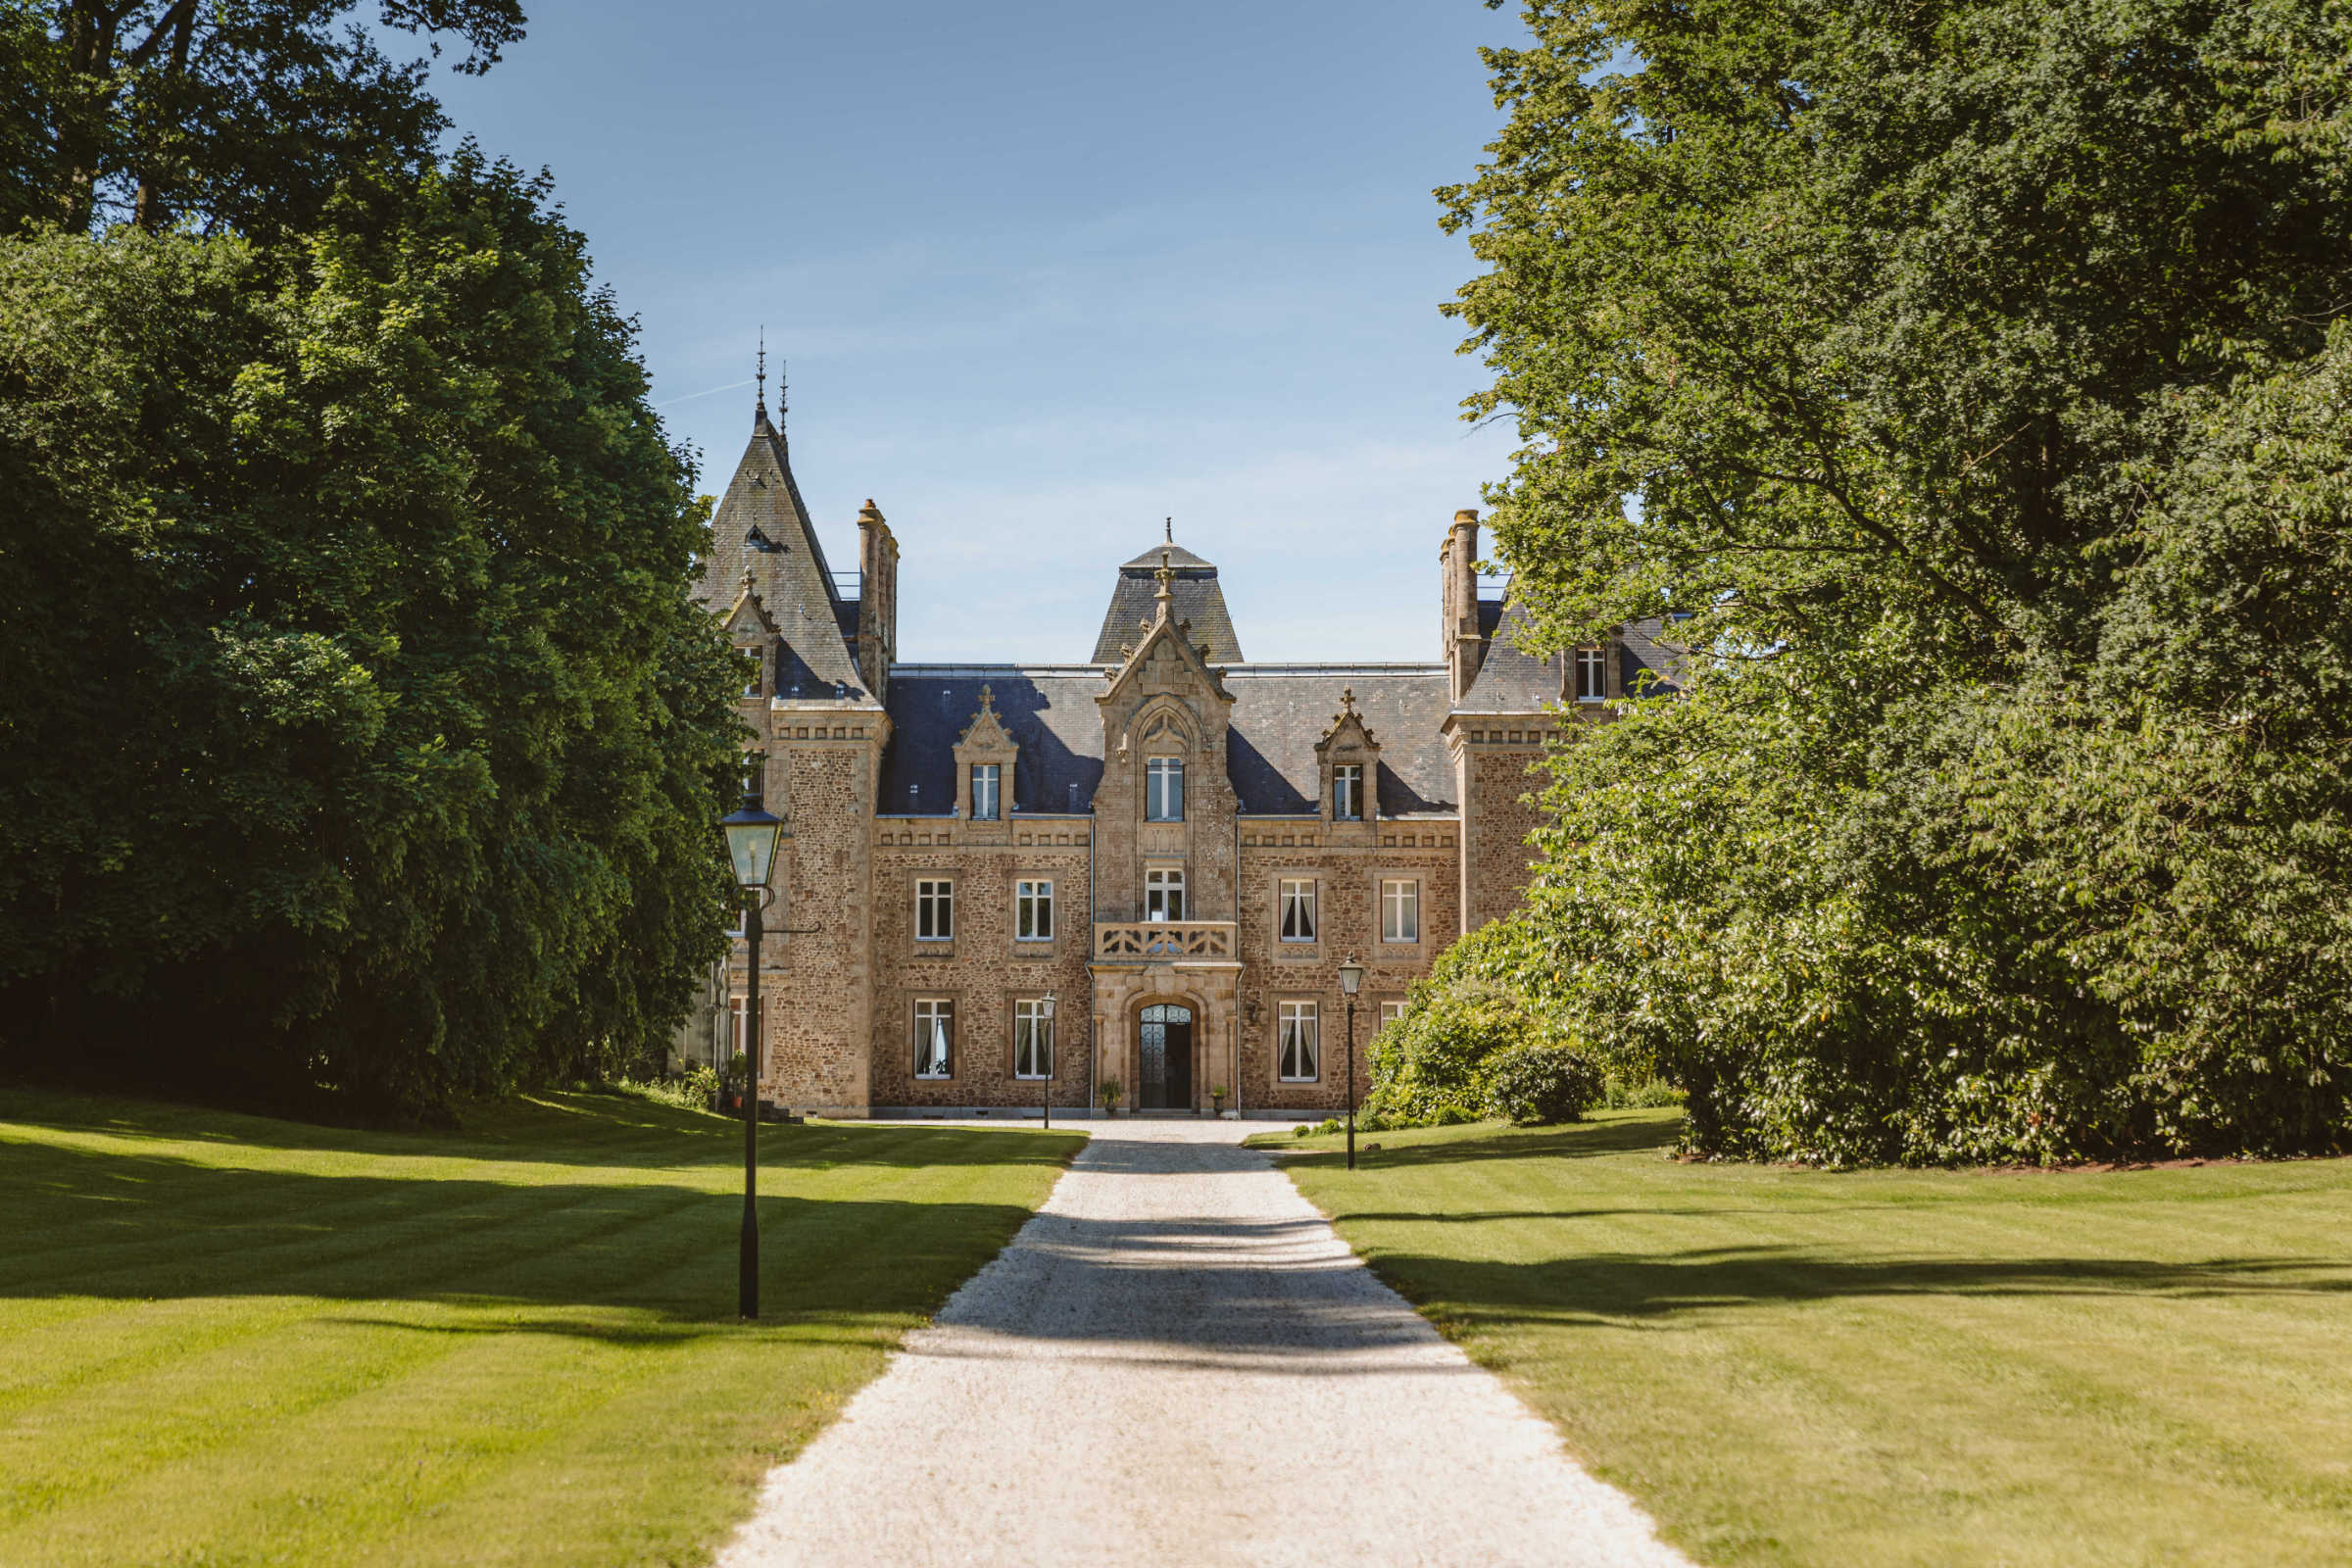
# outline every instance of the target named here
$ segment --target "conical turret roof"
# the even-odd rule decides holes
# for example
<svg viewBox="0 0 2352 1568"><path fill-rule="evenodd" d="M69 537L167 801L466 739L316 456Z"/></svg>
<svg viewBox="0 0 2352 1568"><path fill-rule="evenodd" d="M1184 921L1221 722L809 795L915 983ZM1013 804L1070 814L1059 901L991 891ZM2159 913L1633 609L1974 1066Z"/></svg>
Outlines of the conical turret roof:
<svg viewBox="0 0 2352 1568"><path fill-rule="evenodd" d="M743 571L751 571L753 590L778 629L791 658L778 663L776 690L787 695L796 686L813 696L839 682L856 691L864 689L847 639L855 624L857 602L842 598L791 468L784 431L770 420L762 397L756 407L752 436L712 518L712 552L705 566L703 601L716 611L733 602Z"/></svg>

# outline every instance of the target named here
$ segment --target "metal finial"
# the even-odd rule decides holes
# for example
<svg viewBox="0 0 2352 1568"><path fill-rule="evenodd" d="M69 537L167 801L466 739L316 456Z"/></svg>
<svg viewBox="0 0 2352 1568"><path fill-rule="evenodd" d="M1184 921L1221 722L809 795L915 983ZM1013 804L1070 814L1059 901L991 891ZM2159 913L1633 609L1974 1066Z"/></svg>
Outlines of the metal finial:
<svg viewBox="0 0 2352 1568"><path fill-rule="evenodd" d="M1163 519L1164 535L1165 542L1172 544L1172 515Z"/></svg>
<svg viewBox="0 0 2352 1568"><path fill-rule="evenodd" d="M781 426L789 410L788 360L779 359L779 399L776 416L777 424Z"/></svg>
<svg viewBox="0 0 2352 1568"><path fill-rule="evenodd" d="M763 411L764 406L764 332L763 324L760 328L756 377L758 387L757 400Z"/></svg>

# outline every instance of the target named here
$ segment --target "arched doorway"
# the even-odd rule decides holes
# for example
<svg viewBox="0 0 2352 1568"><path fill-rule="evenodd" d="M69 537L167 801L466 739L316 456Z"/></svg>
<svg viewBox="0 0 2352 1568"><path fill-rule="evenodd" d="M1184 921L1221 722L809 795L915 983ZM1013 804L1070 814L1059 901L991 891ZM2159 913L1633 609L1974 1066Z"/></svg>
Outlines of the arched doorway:
<svg viewBox="0 0 2352 1568"><path fill-rule="evenodd" d="M1158 1003L1140 1009L1138 1105L1144 1109L1192 1109L1193 1012L1187 1005Z"/></svg>

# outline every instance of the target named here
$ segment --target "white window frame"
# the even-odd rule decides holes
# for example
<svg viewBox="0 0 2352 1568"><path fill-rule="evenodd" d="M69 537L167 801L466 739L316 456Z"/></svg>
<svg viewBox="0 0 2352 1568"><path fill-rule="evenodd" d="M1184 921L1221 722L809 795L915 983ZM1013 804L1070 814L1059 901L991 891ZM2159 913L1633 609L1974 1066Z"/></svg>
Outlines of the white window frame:
<svg viewBox="0 0 2352 1568"><path fill-rule="evenodd" d="M1319 1004L1311 999L1278 1002L1277 1044L1277 1067L1280 1080L1287 1083L1320 1082L1320 1025Z"/></svg>
<svg viewBox="0 0 2352 1568"><path fill-rule="evenodd" d="M914 912L914 939L918 942L950 942L954 940L955 916L953 879L924 877L915 880Z"/></svg>
<svg viewBox="0 0 2352 1568"><path fill-rule="evenodd" d="M1334 820L1363 820L1365 813L1363 787L1364 764L1358 763L1334 764L1332 808Z"/></svg>
<svg viewBox="0 0 2352 1568"><path fill-rule="evenodd" d="M1015 999L1013 1012L1013 1075L1016 1079L1043 1082L1053 1078L1054 1054L1054 1019L1045 1013L1043 999ZM1043 1057L1042 1071L1036 1056L1041 1051ZM1022 1065L1025 1054L1030 1057L1027 1069Z"/></svg>
<svg viewBox="0 0 2352 1568"><path fill-rule="evenodd" d="M1420 941L1419 926L1420 881L1416 878L1384 878L1380 880L1379 894L1382 943L1395 946L1415 945Z"/></svg>
<svg viewBox="0 0 2352 1568"><path fill-rule="evenodd" d="M730 1066L734 1055L741 1054L749 1057L749 1030L750 1014L747 996L736 995L729 998L729 1034L731 1048L725 1060L715 1065L723 1072Z"/></svg>
<svg viewBox="0 0 2352 1568"><path fill-rule="evenodd" d="M1050 878L1022 878L1015 882L1015 941L1050 944L1054 938L1054 881Z"/></svg>
<svg viewBox="0 0 2352 1568"><path fill-rule="evenodd" d="M1606 701L1607 650L1603 648L1582 648L1573 652L1575 700L1582 704L1600 703Z"/></svg>
<svg viewBox="0 0 2352 1568"><path fill-rule="evenodd" d="M1376 1026L1376 1031L1401 1019L1408 1004L1406 999L1386 999L1378 1002L1378 1020Z"/></svg>
<svg viewBox="0 0 2352 1568"><path fill-rule="evenodd" d="M956 1020L954 1000L945 998L918 998L913 1001L910 1042L913 1050L913 1076L920 1081L942 1081L954 1078Z"/></svg>
<svg viewBox="0 0 2352 1568"><path fill-rule="evenodd" d="M762 695L765 682L767 662L765 651L757 645L739 646L738 653L749 658L749 678L744 686L743 697L748 700L756 700Z"/></svg>
<svg viewBox="0 0 2352 1568"><path fill-rule="evenodd" d="M1002 764L993 762L970 763L970 820L996 820L1000 819Z"/></svg>
<svg viewBox="0 0 2352 1568"><path fill-rule="evenodd" d="M1285 944L1311 945L1319 940L1318 909L1318 890L1315 878L1278 878L1278 940Z"/></svg>
<svg viewBox="0 0 2352 1568"><path fill-rule="evenodd" d="M1145 876L1144 905L1146 921L1157 923L1177 923L1186 920L1187 891L1185 870L1180 867L1148 867Z"/></svg>
<svg viewBox="0 0 2352 1568"><path fill-rule="evenodd" d="M1147 821L1185 821L1185 762L1182 758L1155 757L1146 760L1147 796L1146 816Z"/></svg>

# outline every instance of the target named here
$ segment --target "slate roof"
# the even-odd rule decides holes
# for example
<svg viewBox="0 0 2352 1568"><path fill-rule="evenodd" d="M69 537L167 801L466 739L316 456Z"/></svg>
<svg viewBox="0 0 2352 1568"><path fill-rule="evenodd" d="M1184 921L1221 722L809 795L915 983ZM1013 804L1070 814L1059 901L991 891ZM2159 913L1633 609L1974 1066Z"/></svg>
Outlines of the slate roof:
<svg viewBox="0 0 2352 1568"><path fill-rule="evenodd" d="M1453 769L1439 729L1446 712L1446 678L1441 665L1244 665L1221 671L1234 698L1227 765L1244 814L1303 814L1317 810L1318 767L1313 748L1330 724L1343 690L1350 689L1381 749L1377 780L1379 809L1385 816L1453 812ZM1000 720L1021 749L1015 768L1013 811L1065 812L1090 808L1102 771L1102 732L1096 699L1108 685L1094 665L896 665L887 686L894 734L884 760L878 808L884 814L948 815L955 808L954 747L979 706L979 688L989 686Z"/></svg>
<svg viewBox="0 0 2352 1568"><path fill-rule="evenodd" d="M1245 814L1304 814L1319 810L1320 773L1314 747L1333 723L1343 690L1352 690L1358 711L1378 747L1377 805L1381 815L1451 814L1456 808L1453 766L1440 730L1448 710L1446 672L1442 664L1395 665L1246 665L1222 671L1235 700L1228 737L1228 769Z"/></svg>
<svg viewBox="0 0 2352 1568"><path fill-rule="evenodd" d="M778 689L827 690L838 681L854 692L863 690L845 633L855 625L856 606L836 595L829 566L791 469L784 433L770 423L763 403L756 409L753 435L712 518L712 551L706 582L731 602L743 564L749 563L761 603L780 630L787 651L778 662ZM745 551L745 539L754 528L775 548Z"/></svg>
<svg viewBox="0 0 2352 1568"><path fill-rule="evenodd" d="M1537 658L1519 646L1527 630L1527 616L1518 605L1487 601L1481 603L1481 627L1490 639L1488 654L1470 689L1452 710L1468 712L1537 712L1561 700L1565 687L1565 655ZM1664 630L1661 620L1650 618L1631 624L1620 633L1618 654L1621 688L1630 694L1638 689L1644 670L1658 682L1649 691L1673 690L1676 651L1658 642Z"/></svg>
<svg viewBox="0 0 2352 1568"><path fill-rule="evenodd" d="M1244 657L1218 582L1216 566L1181 547L1162 543L1120 567L1092 658L1096 664L1117 664L1120 647L1139 644L1143 625L1154 620L1160 552L1166 551L1173 573L1170 586L1173 619L1190 622L1192 642L1207 645L1209 663L1242 663Z"/></svg>
<svg viewBox="0 0 2352 1568"><path fill-rule="evenodd" d="M1089 665L901 665L893 666L887 685L887 708L894 726L882 768L877 810L884 814L947 815L954 811L956 792L953 749L979 708L980 687L989 686L1000 722L1020 749L1015 764L1011 809L1020 812L1062 812L1088 809L1102 770L1102 721L1095 699L1107 685L1101 670ZM1072 785L1077 788L1075 808L1069 800Z"/></svg>

